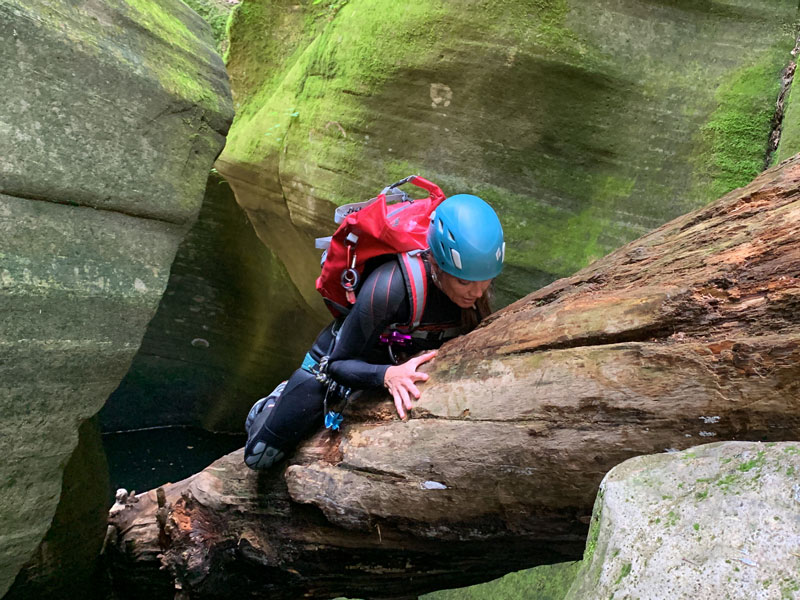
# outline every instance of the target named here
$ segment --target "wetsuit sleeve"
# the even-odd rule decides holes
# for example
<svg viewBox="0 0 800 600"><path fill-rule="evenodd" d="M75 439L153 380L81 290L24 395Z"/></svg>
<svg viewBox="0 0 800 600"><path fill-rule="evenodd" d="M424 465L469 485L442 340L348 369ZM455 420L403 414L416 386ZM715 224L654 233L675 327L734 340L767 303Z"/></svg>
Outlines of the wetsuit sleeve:
<svg viewBox="0 0 800 600"><path fill-rule="evenodd" d="M355 304L342 324L335 346L328 363L328 371L335 380L355 389L382 386L385 373L390 364L374 364L367 362L366 357L377 345L380 334L391 324L407 322L411 314L403 277L399 264L393 259L375 269L365 281L360 290Z"/></svg>

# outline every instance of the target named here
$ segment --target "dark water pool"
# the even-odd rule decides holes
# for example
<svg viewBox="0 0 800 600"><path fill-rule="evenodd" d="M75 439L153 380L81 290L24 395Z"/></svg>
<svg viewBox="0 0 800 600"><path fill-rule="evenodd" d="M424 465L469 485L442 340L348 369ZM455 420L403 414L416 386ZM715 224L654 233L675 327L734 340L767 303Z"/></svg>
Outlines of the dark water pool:
<svg viewBox="0 0 800 600"><path fill-rule="evenodd" d="M211 433L200 429L185 427L165 427L126 432L104 433L102 439L108 462L111 494L119 487L140 492L149 490L169 482L176 482L200 471L220 457L245 445L246 435Z"/></svg>

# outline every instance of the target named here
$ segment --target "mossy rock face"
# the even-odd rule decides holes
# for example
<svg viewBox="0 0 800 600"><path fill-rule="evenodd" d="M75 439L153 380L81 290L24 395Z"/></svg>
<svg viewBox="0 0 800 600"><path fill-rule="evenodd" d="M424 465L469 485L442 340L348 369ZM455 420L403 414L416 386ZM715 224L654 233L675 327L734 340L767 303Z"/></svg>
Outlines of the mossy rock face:
<svg viewBox="0 0 800 600"><path fill-rule="evenodd" d="M590 553L588 546L583 565L565 599L570 600L605 600L609 598L668 598L678 600L697 598L698 589L708 598L794 598L800 590L800 557L796 554L800 525L797 517L800 498L797 475L800 471L800 443L720 442L679 452L633 458L610 470L601 485L602 494L594 510L599 528Z"/></svg>
<svg viewBox="0 0 800 600"><path fill-rule="evenodd" d="M64 467L77 444L79 424L96 413L124 375L162 295L177 246L199 211L208 170L221 148L232 116L232 103L223 64L214 51L207 25L179 0L146 1L142 0L10 0L0 3L0 39L6 41L0 62L5 87L0 106L0 412L0 451L5 459L0 472L0 595L5 593L18 571L36 549L50 525L59 500Z"/></svg>
<svg viewBox="0 0 800 600"><path fill-rule="evenodd" d="M794 45L795 2L765 0L706 2L544 0L536 2L441 1L418 3L330 0L301 2L244 0L231 17L228 61L238 115L219 165L224 174L237 172L232 184L242 205L250 212L285 211L284 229L292 227L311 236L331 229L330 206L374 196L386 183L417 172L439 183L447 193L470 192L482 195L497 207L509 239L507 268L497 283L503 303L573 271L660 224L751 180L762 168L781 75ZM276 251L301 289L314 260L297 258L302 249L283 250Z"/></svg>
<svg viewBox="0 0 800 600"><path fill-rule="evenodd" d="M145 0L79 1L11 0L0 5L0 37L11 41L2 59L8 85L0 112L0 192L10 195L87 206L182 224L192 223L199 208L209 161L217 156L233 114L226 73L208 38L208 26L180 1L150 2Z"/></svg>

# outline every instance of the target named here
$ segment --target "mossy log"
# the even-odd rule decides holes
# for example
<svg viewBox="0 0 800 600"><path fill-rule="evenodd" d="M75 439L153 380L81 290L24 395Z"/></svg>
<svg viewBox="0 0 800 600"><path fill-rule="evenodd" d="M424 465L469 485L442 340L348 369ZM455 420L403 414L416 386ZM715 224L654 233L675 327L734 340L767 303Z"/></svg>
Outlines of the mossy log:
<svg viewBox="0 0 800 600"><path fill-rule="evenodd" d="M429 369L431 376L409 422L400 422L385 397L353 402L341 433L320 432L277 471L260 475L243 467L240 451L224 457L193 478L165 487L167 502L159 529L154 491L112 518L119 537L111 552L116 587L132 596L171 597L176 587L187 598L298 597L404 597L432 589L464 585L518 568L580 557L598 484L606 471L629 457L723 440L797 440L800 434L800 156L783 163L711 205L669 223L577 273L536 292L497 313L471 334L445 345Z"/></svg>

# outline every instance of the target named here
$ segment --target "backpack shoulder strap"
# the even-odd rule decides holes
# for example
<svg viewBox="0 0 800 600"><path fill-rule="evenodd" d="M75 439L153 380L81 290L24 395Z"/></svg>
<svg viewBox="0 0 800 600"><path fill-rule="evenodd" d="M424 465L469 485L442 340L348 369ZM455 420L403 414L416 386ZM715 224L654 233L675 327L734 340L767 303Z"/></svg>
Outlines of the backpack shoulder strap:
<svg viewBox="0 0 800 600"><path fill-rule="evenodd" d="M412 251L398 254L399 261L404 277L406 288L411 306L411 316L408 326L412 329L417 328L421 321L425 306L425 302L427 297L427 291L428 279L426 271L425 263L421 256L421 251Z"/></svg>

